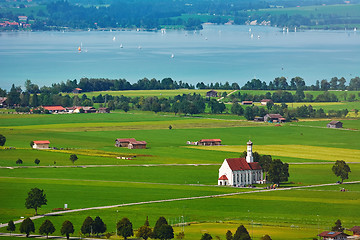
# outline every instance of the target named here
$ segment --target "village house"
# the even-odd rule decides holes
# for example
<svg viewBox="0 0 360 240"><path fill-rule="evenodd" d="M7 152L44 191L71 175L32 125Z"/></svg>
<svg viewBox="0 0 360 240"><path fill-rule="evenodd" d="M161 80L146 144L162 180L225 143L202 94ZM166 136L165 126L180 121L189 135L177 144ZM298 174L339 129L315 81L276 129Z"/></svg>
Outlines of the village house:
<svg viewBox="0 0 360 240"><path fill-rule="evenodd" d="M261 105L265 105L266 106L268 102L272 103L273 101L270 99L263 99L260 101Z"/></svg>
<svg viewBox="0 0 360 240"><path fill-rule="evenodd" d="M75 94L81 93L82 89L80 88L75 88L75 90L74 88L72 92Z"/></svg>
<svg viewBox="0 0 360 240"><path fill-rule="evenodd" d="M196 143L198 144L196 145L211 146L221 145L221 139L202 139Z"/></svg>
<svg viewBox="0 0 360 240"><path fill-rule="evenodd" d="M18 20L24 22L26 22L28 19L28 17L26 16L18 16Z"/></svg>
<svg viewBox="0 0 360 240"><path fill-rule="evenodd" d="M101 108L99 108L97 112L100 113L110 113L110 109L105 107Z"/></svg>
<svg viewBox="0 0 360 240"><path fill-rule="evenodd" d="M263 171L259 164L259 163L253 161L253 157L252 148L253 143L249 140L247 144L247 153L246 158L233 158L225 159L222 165L219 170L218 185L227 185L237 187L242 187L247 185L251 185L257 183L263 183Z"/></svg>
<svg viewBox="0 0 360 240"><path fill-rule="evenodd" d="M43 109L49 111L51 113L59 113L64 112L67 110L64 107L60 106L42 106Z"/></svg>
<svg viewBox="0 0 360 240"><path fill-rule="evenodd" d="M115 140L115 146L118 147L126 147L130 149L145 149L147 144L146 141L138 141L134 138L126 138L120 139L120 138Z"/></svg>
<svg viewBox="0 0 360 240"><path fill-rule="evenodd" d="M323 232L317 235L322 238L320 239L327 240L346 240L349 235L342 232L326 231Z"/></svg>
<svg viewBox="0 0 360 240"><path fill-rule="evenodd" d="M6 102L7 98L5 97L0 97L0 107L6 107L7 106Z"/></svg>
<svg viewBox="0 0 360 240"><path fill-rule="evenodd" d="M242 101L242 103L240 104L245 105L253 105L253 101Z"/></svg>
<svg viewBox="0 0 360 240"><path fill-rule="evenodd" d="M93 107L89 106L85 107L82 107L82 108L85 114L86 113L95 113L96 111L97 110Z"/></svg>
<svg viewBox="0 0 360 240"><path fill-rule="evenodd" d="M33 143L32 148L35 149L49 149L49 144L51 143L47 140L39 140L37 141L33 141Z"/></svg>
<svg viewBox="0 0 360 240"><path fill-rule="evenodd" d="M208 98L213 97L217 97L217 91L211 90L206 93L206 97L210 97Z"/></svg>
<svg viewBox="0 0 360 240"><path fill-rule="evenodd" d="M284 122L287 120L284 118L279 114L266 114L264 117L264 122L275 122L279 123Z"/></svg>
<svg viewBox="0 0 360 240"><path fill-rule="evenodd" d="M131 149L146 149L146 146L147 142L145 141L133 141L129 143L128 148Z"/></svg>
<svg viewBox="0 0 360 240"><path fill-rule="evenodd" d="M327 124L327 128L341 128L343 127L343 123L339 121L331 121L331 122Z"/></svg>
<svg viewBox="0 0 360 240"><path fill-rule="evenodd" d="M128 147L129 143L133 141L137 141L136 140L135 138L128 138L120 139L121 138L115 140L115 146L118 147Z"/></svg>
<svg viewBox="0 0 360 240"><path fill-rule="evenodd" d="M352 231L353 232L353 236L359 237L360 239L360 226L355 226L351 228L347 231Z"/></svg>

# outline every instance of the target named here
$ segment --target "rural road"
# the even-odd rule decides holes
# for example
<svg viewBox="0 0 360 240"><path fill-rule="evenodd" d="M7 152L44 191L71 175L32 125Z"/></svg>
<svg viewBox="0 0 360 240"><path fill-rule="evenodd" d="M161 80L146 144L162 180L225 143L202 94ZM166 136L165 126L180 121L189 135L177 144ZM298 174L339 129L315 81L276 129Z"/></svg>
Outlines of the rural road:
<svg viewBox="0 0 360 240"><path fill-rule="evenodd" d="M219 166L222 164L217 164L213 163L215 164L138 164L118 165L72 165L56 166L50 165L52 166L0 166L0 169L8 169L29 168L84 168L105 167L143 167L174 166ZM287 163L290 165L301 165L312 164L310 165L317 164L334 164L334 161L331 161L327 162L301 162ZM346 162L349 164L360 164L360 162Z"/></svg>
<svg viewBox="0 0 360 240"><path fill-rule="evenodd" d="M76 209L64 211L58 211L32 217L30 218L33 220L45 217L46 216L53 216L62 214L78 212L92 210L106 209L111 208L131 206L158 203L169 202L180 201L200 199L213 198L238 195L258 193L274 191L283 191L297 189L312 188L325 186L329 186L338 185L337 183L327 183L329 184L324 184L312 185L293 187L274 189L264 189L245 192L241 192L222 194L212 195L193 197L179 198L159 200L147 201L131 203L120 204L107 206L92 207L86 208ZM360 183L360 181L354 181L348 182L342 184L355 184ZM16 224L20 223L25 219L21 219L13 222ZM0 228L5 227L9 224L5 223L0 224Z"/></svg>

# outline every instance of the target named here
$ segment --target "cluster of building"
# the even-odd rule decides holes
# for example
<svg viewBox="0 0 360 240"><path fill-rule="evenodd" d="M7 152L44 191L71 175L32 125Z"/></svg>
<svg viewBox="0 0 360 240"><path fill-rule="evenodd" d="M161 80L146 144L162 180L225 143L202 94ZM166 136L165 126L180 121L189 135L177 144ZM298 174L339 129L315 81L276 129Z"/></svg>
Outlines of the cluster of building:
<svg viewBox="0 0 360 240"><path fill-rule="evenodd" d="M61 106L43 106L38 109L43 109L49 111L49 113L110 113L110 112L109 108L101 108L97 109L93 107L89 106L81 106L67 107L65 108Z"/></svg>
<svg viewBox="0 0 360 240"><path fill-rule="evenodd" d="M195 145L212 146L217 146L221 145L221 139L202 139L200 140L195 142L187 141L187 144L190 145Z"/></svg>
<svg viewBox="0 0 360 240"><path fill-rule="evenodd" d="M355 226L347 230L353 232L353 235L350 235L343 232L329 231L325 231L317 235L322 238L320 239L327 240L348 240L353 239L351 240L360 239L360 226Z"/></svg>
<svg viewBox="0 0 360 240"><path fill-rule="evenodd" d="M147 142L145 141L138 141L134 138L126 138L120 139L120 138L115 140L115 146L118 147L125 147L131 149L146 149ZM32 148L35 149L50 149L49 145L50 143L50 141L46 140L34 140L33 143Z"/></svg>
<svg viewBox="0 0 360 240"><path fill-rule="evenodd" d="M115 140L115 146L118 147L125 147L131 149L146 149L147 142L145 141L138 141L134 138L123 138L121 139L119 138Z"/></svg>
<svg viewBox="0 0 360 240"><path fill-rule="evenodd" d="M28 17L26 16L18 16L18 21L4 20L1 22L0 23L0 28L4 28L8 27L13 28L21 28L26 29L31 27L31 25L32 24L28 23Z"/></svg>

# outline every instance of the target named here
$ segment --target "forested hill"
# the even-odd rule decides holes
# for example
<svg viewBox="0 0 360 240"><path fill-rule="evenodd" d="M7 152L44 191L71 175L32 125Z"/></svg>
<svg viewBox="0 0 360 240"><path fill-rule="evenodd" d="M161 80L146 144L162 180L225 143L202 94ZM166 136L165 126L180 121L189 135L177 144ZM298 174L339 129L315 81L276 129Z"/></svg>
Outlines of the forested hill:
<svg viewBox="0 0 360 240"><path fill-rule="evenodd" d="M0 30L12 30L16 29L23 30L53 30L76 29L121 29L138 28L146 30L151 30L163 28L174 28L191 30L202 29L202 24L206 22L217 24L229 23L234 24L270 25L280 27L297 28L349 28L360 27L360 4L360 0L345 1L339 0L302 0L298 1L290 0L171 0L56 0L52 1L36 0L29 2L22 0L14 2L0 1L0 19L1 25Z"/></svg>

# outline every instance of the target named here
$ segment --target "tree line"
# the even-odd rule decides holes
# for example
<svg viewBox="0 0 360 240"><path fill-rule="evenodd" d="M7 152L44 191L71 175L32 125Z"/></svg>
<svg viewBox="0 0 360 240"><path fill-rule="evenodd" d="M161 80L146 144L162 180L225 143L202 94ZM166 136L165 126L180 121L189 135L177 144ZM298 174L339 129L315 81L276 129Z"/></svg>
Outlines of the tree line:
<svg viewBox="0 0 360 240"><path fill-rule="evenodd" d="M154 96L148 97L143 96L139 97L113 96L108 94L94 96L90 98L85 94L72 96L52 93L31 94L28 92L20 92L18 87L13 86L7 96L7 101L9 106L15 106L16 111L21 112L44 113L48 112L39 108L40 106L59 105L64 107L81 106L92 106L96 103L100 103L100 107L107 107L111 110L122 110L126 112L133 110L151 111L156 113L161 112L171 112L177 114L200 114L206 111L215 114L227 113L228 111L225 104L214 99L205 98L198 94L184 94L166 98ZM311 105L305 105L290 109L285 102L289 103L294 102L337 102L338 100L335 94L326 91L315 98L310 94L306 94L302 91L297 91L294 95L287 91L277 91L273 93L268 92L264 94L254 95L247 93L243 93L239 92L232 94L228 97L232 104L229 113L244 117L249 120L253 120L257 116L262 117L269 113L283 115L288 121L299 118L345 117L348 113L348 109L336 110L329 110L326 114L323 108L314 109ZM258 102L262 99L269 99L274 102L268 102L265 107L260 107L252 105L244 107L238 103L247 100ZM347 101L354 101L356 98L354 94L349 94ZM359 110L355 110L356 115Z"/></svg>
<svg viewBox="0 0 360 240"><path fill-rule="evenodd" d="M329 81L325 79L318 81L313 85L306 85L305 80L300 77L291 78L290 82L284 77L277 77L267 85L267 83L258 79L253 79L246 82L241 88L237 82L230 84L229 82L221 83L218 82L207 84L203 82L199 82L195 85L190 84L182 81L177 82L170 78L165 78L161 80L144 78L132 84L125 79L90 78L81 78L78 83L76 79L58 83L54 83L50 86L44 86L40 87L36 84L31 82L31 80L26 80L24 85L25 87L25 91L31 94L40 93L69 93L78 88L82 89L83 92L104 91L141 90L170 90L186 88L187 89L204 89L227 90L294 90L299 92L308 90L315 91L342 90L342 91L347 90L355 91L360 90L360 77L355 77L350 80L348 86L344 77L339 78L334 77ZM0 88L0 97L6 96L7 92L6 90ZM14 86L18 92L22 91L21 87L17 86Z"/></svg>

